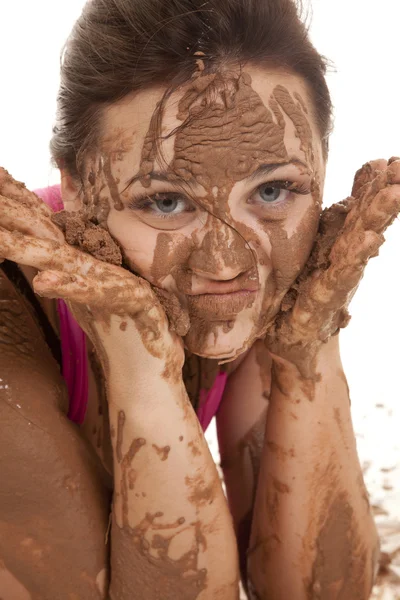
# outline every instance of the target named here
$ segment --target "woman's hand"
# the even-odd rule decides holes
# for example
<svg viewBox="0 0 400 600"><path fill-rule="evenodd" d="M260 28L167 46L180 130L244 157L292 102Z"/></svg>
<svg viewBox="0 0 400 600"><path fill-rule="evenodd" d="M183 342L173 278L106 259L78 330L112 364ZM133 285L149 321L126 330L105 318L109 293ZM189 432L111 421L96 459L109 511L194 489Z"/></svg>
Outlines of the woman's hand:
<svg viewBox="0 0 400 600"><path fill-rule="evenodd" d="M52 240L61 244L65 242L63 233L60 230L51 220L52 212L50 208L39 198L33 193L26 189L25 185L14 180L11 176L4 168L0 167L0 226L9 230L48 240Z"/></svg>
<svg viewBox="0 0 400 600"><path fill-rule="evenodd" d="M40 271L33 281L34 289L39 295L51 298L61 298L67 301L76 319L92 340L105 368L111 355L117 361L128 357L131 366L135 359L144 364L149 357L161 359L166 375L179 372L183 363L183 348L179 336L170 331L166 315L156 295L148 282L134 275L127 270L101 261L67 244L61 231L51 220L52 212L36 195L28 191L23 184L14 181L7 172L0 169L0 256L21 264L33 267Z"/></svg>
<svg viewBox="0 0 400 600"><path fill-rule="evenodd" d="M324 342L348 324L350 319L347 309L362 278L366 264L370 258L378 255L379 249L385 240L383 233L400 212L400 159L392 159L388 161L380 160L367 163L356 174L351 197L324 210L321 218L319 230L312 254L299 278L283 300L281 311L266 336L266 345L273 355L279 356L299 365L307 378L312 376L312 359Z"/></svg>
<svg viewBox="0 0 400 600"><path fill-rule="evenodd" d="M351 197L323 212L315 245L305 269L285 298L281 310L266 337L265 345L273 360L265 438L257 484L248 557L249 586L255 597L303 599L308 598L369 598L379 554L378 538L363 481L351 419L349 391L341 362L337 332L349 322L348 306L359 284L368 260L377 254L384 240L383 233L400 211L400 160L368 162L356 175ZM291 577L279 576L290 571Z"/></svg>

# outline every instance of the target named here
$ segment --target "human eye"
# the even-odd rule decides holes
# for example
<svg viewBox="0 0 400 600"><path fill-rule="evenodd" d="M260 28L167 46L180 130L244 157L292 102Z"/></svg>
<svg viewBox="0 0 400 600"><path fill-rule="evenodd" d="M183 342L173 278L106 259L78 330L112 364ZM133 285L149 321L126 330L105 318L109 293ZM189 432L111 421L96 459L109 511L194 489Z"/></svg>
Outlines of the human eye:
<svg viewBox="0 0 400 600"><path fill-rule="evenodd" d="M264 183L257 187L249 198L247 202L261 211L281 211L287 208L295 199L297 195L307 195L311 193L309 186L304 183L300 184L293 181L283 180L279 180Z"/></svg>
<svg viewBox="0 0 400 600"><path fill-rule="evenodd" d="M134 196L128 201L127 206L133 215L144 223L155 229L172 230L179 229L191 223L196 216L196 207L193 201L189 200L185 194L174 192L158 192L156 193L146 193Z"/></svg>
<svg viewBox="0 0 400 600"><path fill-rule="evenodd" d="M168 193L158 193L151 195L143 194L132 199L129 203L129 207L131 210L140 211L157 218L175 218L186 212L192 212L195 210L188 200L178 193L166 192Z"/></svg>
<svg viewBox="0 0 400 600"><path fill-rule="evenodd" d="M260 185L252 196L251 199L258 202L268 204L272 204L285 202L291 195L298 194L306 195L311 192L305 184L297 186L296 183L288 181L273 181Z"/></svg>

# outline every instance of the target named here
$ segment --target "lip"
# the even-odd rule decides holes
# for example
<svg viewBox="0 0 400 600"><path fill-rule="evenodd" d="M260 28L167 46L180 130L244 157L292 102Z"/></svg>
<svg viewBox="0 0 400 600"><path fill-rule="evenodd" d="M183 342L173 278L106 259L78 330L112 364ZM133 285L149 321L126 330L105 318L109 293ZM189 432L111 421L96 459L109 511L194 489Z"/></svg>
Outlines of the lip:
<svg viewBox="0 0 400 600"><path fill-rule="evenodd" d="M224 295L238 293L246 293L255 292L259 290L259 286L258 282L247 281L243 287L243 281L240 285L240 282L234 283L227 281L220 281L216 282L209 282L206 286L187 293L188 296L211 295L215 296L218 295Z"/></svg>
<svg viewBox="0 0 400 600"><path fill-rule="evenodd" d="M208 293L188 295L187 299L189 307L189 311L190 315L195 316L203 320L218 321L226 321L231 319L244 309L250 308L255 300L258 290L241 289L236 291L225 293Z"/></svg>

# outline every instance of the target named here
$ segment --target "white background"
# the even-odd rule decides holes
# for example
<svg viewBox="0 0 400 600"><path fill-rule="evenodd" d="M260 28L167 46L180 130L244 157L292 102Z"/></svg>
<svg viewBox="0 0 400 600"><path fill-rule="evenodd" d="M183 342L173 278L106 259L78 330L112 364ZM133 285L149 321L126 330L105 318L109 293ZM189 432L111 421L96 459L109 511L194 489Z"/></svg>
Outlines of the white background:
<svg viewBox="0 0 400 600"><path fill-rule="evenodd" d="M368 159L400 155L400 106L398 94L400 75L397 50L400 31L400 0L313 0L312 39L319 50L334 62L336 69L328 78L335 106L335 131L332 137L325 200L327 205L349 195L354 172ZM58 174L50 165L48 151L57 93L60 49L83 4L83 0L2 0L0 12L0 163L30 188L41 187L58 181ZM400 424L399 389L400 355L399 344L400 228L398 220L388 233L386 243L379 258L373 260L350 309L354 318L342 337L342 355L351 390L353 413L361 460L374 462L367 473L367 482L374 496L385 495L385 502L393 503L395 490L380 492L384 477L379 467L390 468L400 462Z"/></svg>

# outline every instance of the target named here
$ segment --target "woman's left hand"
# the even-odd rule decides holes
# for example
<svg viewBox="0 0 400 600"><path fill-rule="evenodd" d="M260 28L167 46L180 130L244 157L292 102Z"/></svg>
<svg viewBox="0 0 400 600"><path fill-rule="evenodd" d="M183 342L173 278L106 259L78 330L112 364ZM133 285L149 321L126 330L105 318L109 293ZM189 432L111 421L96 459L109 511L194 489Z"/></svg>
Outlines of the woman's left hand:
<svg viewBox="0 0 400 600"><path fill-rule="evenodd" d="M363 276L364 270L370 258L378 255L380 247L385 240L383 233L400 212L400 159L392 159L387 162L383 160L372 161L363 166L356 174L351 196L343 202L333 205L322 213L317 239L310 257L303 271L282 302L281 310L267 334L265 342L268 349L272 354L295 363L303 362L302 368L306 371L322 344L348 324L350 319L347 309Z"/></svg>
<svg viewBox="0 0 400 600"><path fill-rule="evenodd" d="M5 170L0 168L0 256L20 264L38 269L39 273L33 280L33 288L39 295L51 298L62 298L67 302L79 324L90 337L104 366L112 357L119 366L127 361L131 367L134 357L139 365L152 364L151 356L172 372L172 365L178 374L183 363L184 355L180 335L186 332L187 323L184 316L175 323L169 323L158 297L148 282L123 268L97 259L87 253L68 244L62 232L52 221L52 211L33 193L26 189L24 185L14 180Z"/></svg>

